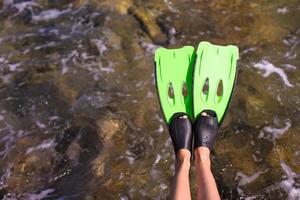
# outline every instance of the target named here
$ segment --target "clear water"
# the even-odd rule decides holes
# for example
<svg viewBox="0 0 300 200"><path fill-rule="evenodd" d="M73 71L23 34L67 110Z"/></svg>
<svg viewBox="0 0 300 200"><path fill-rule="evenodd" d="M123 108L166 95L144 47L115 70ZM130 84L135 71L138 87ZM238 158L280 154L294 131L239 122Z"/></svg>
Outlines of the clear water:
<svg viewBox="0 0 300 200"><path fill-rule="evenodd" d="M300 199L300 74L299 70L300 16L300 2L295 0L283 1L228 1L183 1L155 0L151 1L129 0L124 1L42 0L2 0L0 7L0 198L5 199L87 199L167 199L174 168L174 158L171 143L161 115L155 89L153 74L153 52L160 45L171 47L179 47L186 44L196 46L199 41L205 40L219 44L237 44L240 49L238 80L233 99L216 143L213 159L213 170L223 199ZM194 169L191 174L193 197L195 192Z"/></svg>

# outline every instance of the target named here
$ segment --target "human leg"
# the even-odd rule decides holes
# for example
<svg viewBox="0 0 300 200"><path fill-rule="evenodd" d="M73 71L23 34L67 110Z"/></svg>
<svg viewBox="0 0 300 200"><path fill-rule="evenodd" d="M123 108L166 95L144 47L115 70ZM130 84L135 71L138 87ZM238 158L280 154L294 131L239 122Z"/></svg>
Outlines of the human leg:
<svg viewBox="0 0 300 200"><path fill-rule="evenodd" d="M197 192L197 200L217 200L221 198L218 192L216 183L211 170L210 149L212 149L218 130L218 123L216 115L213 111L208 110L201 113L201 116L197 120L194 126L194 131L195 135L194 140L194 148L196 172Z"/></svg>
<svg viewBox="0 0 300 200"><path fill-rule="evenodd" d="M197 189L197 200L216 200L220 199L220 195L219 195L216 183L211 170L210 154L210 150L206 147L199 147L194 150L195 156L196 175Z"/></svg>
<svg viewBox="0 0 300 200"><path fill-rule="evenodd" d="M190 159L191 155L189 151L185 149L182 149L178 151L176 159L175 171L175 175L173 180L171 192L171 199L174 200L190 200L191 198L190 190L189 177L190 163Z"/></svg>
<svg viewBox="0 0 300 200"><path fill-rule="evenodd" d="M192 128L191 123L187 116L183 114L179 114L174 117L169 128L171 138L176 156L175 173L174 179L172 184L171 195L170 194L172 200L189 200L191 199L189 179L190 161L191 156L192 140Z"/></svg>

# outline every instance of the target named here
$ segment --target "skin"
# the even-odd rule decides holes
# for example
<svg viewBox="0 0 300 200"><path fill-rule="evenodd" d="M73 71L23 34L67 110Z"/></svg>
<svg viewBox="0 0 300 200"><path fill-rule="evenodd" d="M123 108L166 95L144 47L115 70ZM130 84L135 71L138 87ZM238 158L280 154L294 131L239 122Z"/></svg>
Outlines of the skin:
<svg viewBox="0 0 300 200"><path fill-rule="evenodd" d="M220 200L220 196L218 192L217 186L211 170L210 151L207 147L199 147L194 150L195 156L196 175L197 187L197 200Z"/></svg>
<svg viewBox="0 0 300 200"><path fill-rule="evenodd" d="M219 200L220 196L218 192L216 183L211 170L210 151L207 147L199 147L194 150L195 158L196 173L197 187L197 200ZM191 153L186 149L182 149L178 151L176 160L175 175L173 182L171 194L171 200L189 200L191 199L189 179L190 161Z"/></svg>
<svg viewBox="0 0 300 200"><path fill-rule="evenodd" d="M175 168L175 175L173 181L171 195L171 199L174 200L191 200L190 187L189 180L190 160L191 155L189 150L185 149L180 149L177 153Z"/></svg>

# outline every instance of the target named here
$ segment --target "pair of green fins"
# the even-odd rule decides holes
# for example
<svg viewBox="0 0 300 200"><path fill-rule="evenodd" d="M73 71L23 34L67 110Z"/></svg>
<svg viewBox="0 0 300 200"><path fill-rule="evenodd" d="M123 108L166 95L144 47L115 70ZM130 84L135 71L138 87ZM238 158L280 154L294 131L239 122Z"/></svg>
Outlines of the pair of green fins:
<svg viewBox="0 0 300 200"><path fill-rule="evenodd" d="M238 48L232 45L224 46L214 45L208 42L200 42L196 51L192 46L187 46L177 49L172 49L160 48L155 51L155 75L158 94L161 106L166 123L170 125L172 118L175 113L186 113L191 120L197 119L202 112L206 110L211 110L216 113L219 126L227 109L231 98L237 75L237 70Z"/></svg>

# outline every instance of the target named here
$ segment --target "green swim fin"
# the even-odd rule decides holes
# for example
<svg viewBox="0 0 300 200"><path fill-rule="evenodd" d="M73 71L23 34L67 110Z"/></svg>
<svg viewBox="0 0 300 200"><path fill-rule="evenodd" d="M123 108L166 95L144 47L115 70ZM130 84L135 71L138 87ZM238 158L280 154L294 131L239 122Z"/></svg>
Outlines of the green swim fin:
<svg viewBox="0 0 300 200"><path fill-rule="evenodd" d="M228 46L220 46L211 44L208 42L200 42L196 53L197 57L196 63L194 69L194 82L193 91L194 113L194 119L198 118L200 113L205 110L213 110L217 115L219 126L222 121L226 110L229 104L235 82L237 75L237 67L236 63L238 58L238 47L230 45Z"/></svg>
<svg viewBox="0 0 300 200"><path fill-rule="evenodd" d="M193 117L192 93L193 83L193 67L195 56L194 48L191 46L186 46L178 49L172 49L160 48L156 50L155 55L155 76L157 89L160 103L166 123L170 125L172 118L175 113L186 113L191 120Z"/></svg>

